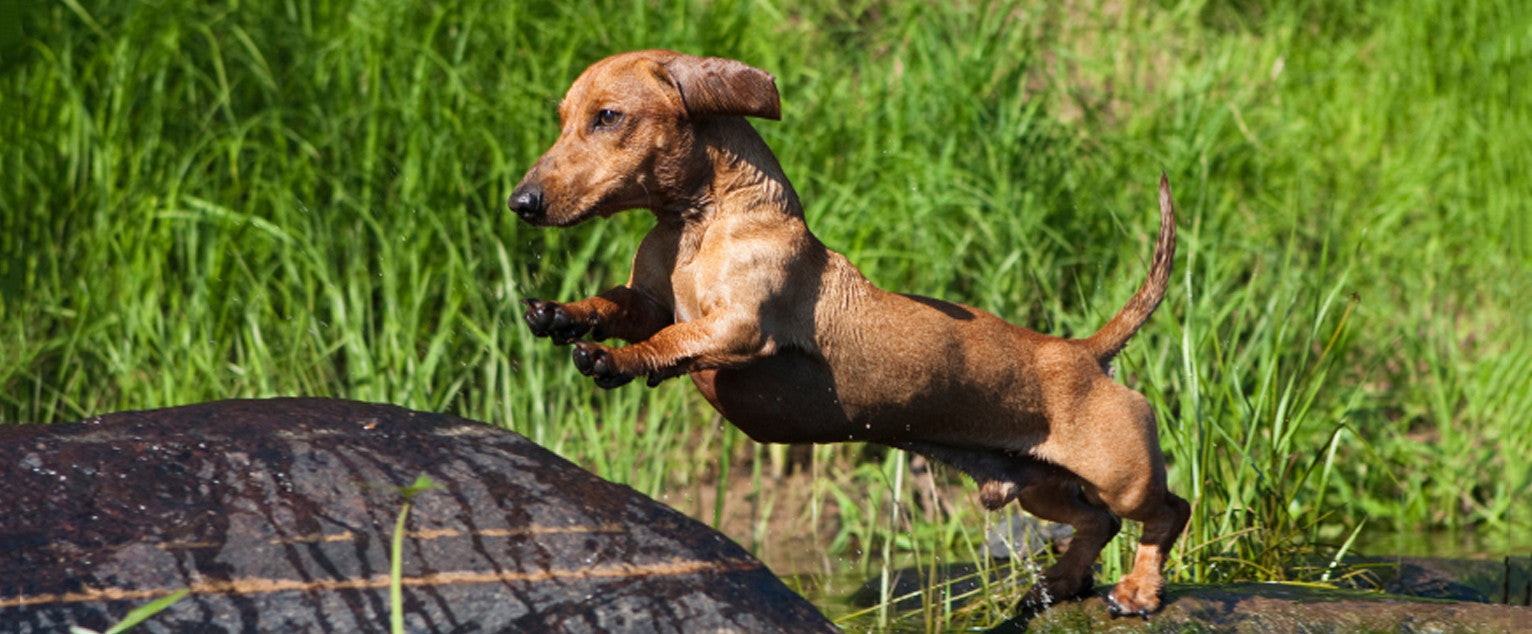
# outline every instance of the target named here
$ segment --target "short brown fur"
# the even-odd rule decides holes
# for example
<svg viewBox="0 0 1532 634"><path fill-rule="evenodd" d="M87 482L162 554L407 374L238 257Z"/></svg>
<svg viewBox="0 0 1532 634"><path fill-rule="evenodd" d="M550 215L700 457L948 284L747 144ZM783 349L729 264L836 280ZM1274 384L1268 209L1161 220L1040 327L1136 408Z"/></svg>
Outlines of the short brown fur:
<svg viewBox="0 0 1532 634"><path fill-rule="evenodd" d="M574 82L560 106L563 134L517 185L508 205L527 222L562 227L632 208L649 208L659 221L639 246L628 283L579 302L560 303L529 299L526 318L535 334L573 345L576 367L606 388L644 375L650 384L687 373L711 405L759 442L873 442L913 451L950 464L975 478L983 505L994 510L1015 499L1033 515L1075 526L1075 537L1025 600L1031 606L1088 592L1093 562L1126 517L1144 525L1135 564L1108 596L1114 612L1147 615L1161 605L1162 567L1190 514L1189 504L1168 490L1154 417L1145 398L1109 378L1108 364L1156 309L1168 284L1175 243L1174 213L1167 180L1160 178L1161 226L1148 279L1118 314L1090 338L1066 339L1028 331L970 306L881 290L808 230L796 191L745 116L779 118L778 96L772 75L736 61L653 50L619 54L592 65ZM580 339L586 335L630 342L617 348Z"/></svg>

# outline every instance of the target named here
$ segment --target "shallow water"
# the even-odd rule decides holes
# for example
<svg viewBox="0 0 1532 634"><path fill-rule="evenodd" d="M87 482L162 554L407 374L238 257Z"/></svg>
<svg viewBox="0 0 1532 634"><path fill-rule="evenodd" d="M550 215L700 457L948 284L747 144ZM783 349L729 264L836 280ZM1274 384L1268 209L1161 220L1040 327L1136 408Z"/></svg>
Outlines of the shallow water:
<svg viewBox="0 0 1532 634"><path fill-rule="evenodd" d="M828 575L792 575L782 578L788 586L799 592L846 632L864 632L884 634L915 634L927 632L923 619L908 612L890 609L881 615L878 610L860 607L852 604L851 597L862 586L869 581L869 577L858 572L844 571Z"/></svg>
<svg viewBox="0 0 1532 634"><path fill-rule="evenodd" d="M1422 531L1388 531L1364 532L1357 539L1355 548L1362 554L1372 556L1436 557L1457 559L1500 560L1506 557L1526 557L1532 554L1532 531L1507 529L1498 530Z"/></svg>

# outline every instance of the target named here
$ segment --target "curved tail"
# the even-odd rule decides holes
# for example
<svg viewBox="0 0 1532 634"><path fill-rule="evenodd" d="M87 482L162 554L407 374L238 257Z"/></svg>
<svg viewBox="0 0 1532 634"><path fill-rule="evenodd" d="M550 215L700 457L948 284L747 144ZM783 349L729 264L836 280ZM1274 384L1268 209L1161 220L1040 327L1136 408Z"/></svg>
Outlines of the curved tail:
<svg viewBox="0 0 1532 634"><path fill-rule="evenodd" d="M1172 269L1176 234L1174 209L1168 180L1162 171L1159 187L1160 220L1159 232L1148 277L1124 307L1106 324L1095 333L1082 341L1101 365L1105 366L1120 352L1135 333L1151 316L1163 299Z"/></svg>

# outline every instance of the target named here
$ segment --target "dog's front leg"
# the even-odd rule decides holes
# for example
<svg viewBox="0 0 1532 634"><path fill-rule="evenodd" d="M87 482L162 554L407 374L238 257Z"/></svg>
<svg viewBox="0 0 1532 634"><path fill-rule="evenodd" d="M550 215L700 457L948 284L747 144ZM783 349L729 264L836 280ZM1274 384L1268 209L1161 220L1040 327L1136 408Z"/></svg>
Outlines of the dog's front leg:
<svg viewBox="0 0 1532 634"><path fill-rule="evenodd" d="M597 341L616 337L629 342L643 341L674 322L674 312L671 304L670 273L674 266L679 229L661 224L649 233L642 241L634 259L628 284L612 288L594 297L570 303L561 303L530 298L523 300L527 307L524 318L534 335L550 338L560 344L572 343L589 333Z"/></svg>
<svg viewBox="0 0 1532 634"><path fill-rule="evenodd" d="M581 373L593 377L598 386L610 388L625 384L640 375L648 376L648 385L653 386L665 379L695 371L738 366L770 355L776 351L776 342L761 332L755 319L724 313L716 313L697 320L674 324L661 330L645 340L622 348L616 348L589 342L577 342L573 351L574 362Z"/></svg>
<svg viewBox="0 0 1532 634"><path fill-rule="evenodd" d="M534 335L549 338L560 344L572 343L589 333L594 339L603 340L615 337L631 342L644 340L672 323L671 310L643 291L629 286L619 286L587 299L569 303L561 303L530 298L523 300L527 307L524 318Z"/></svg>

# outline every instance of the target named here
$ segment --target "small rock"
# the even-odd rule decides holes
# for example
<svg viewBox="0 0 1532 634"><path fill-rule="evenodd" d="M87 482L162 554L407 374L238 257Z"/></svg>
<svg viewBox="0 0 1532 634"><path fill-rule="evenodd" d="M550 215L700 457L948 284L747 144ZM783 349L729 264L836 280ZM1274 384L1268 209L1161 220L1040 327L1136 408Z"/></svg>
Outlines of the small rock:
<svg viewBox="0 0 1532 634"><path fill-rule="evenodd" d="M1028 514L1014 513L998 523L989 530L981 554L994 559L1011 559L1017 557L1036 557L1050 550L1062 550L1074 532L1070 525L1042 521Z"/></svg>

